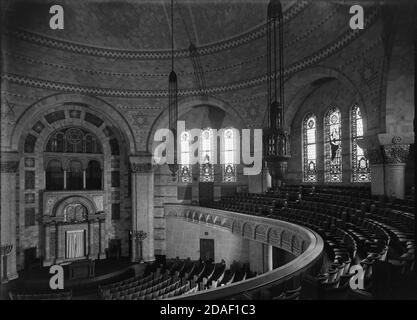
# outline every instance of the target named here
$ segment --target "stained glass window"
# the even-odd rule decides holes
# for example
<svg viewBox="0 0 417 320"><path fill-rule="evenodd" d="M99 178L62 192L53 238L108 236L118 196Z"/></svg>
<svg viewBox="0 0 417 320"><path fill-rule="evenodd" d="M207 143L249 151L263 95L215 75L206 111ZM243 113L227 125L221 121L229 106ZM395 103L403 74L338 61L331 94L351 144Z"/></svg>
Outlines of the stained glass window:
<svg viewBox="0 0 417 320"><path fill-rule="evenodd" d="M325 182L342 182L342 162L341 127L341 114L338 108L332 108L326 113L325 120L324 132L325 152Z"/></svg>
<svg viewBox="0 0 417 320"><path fill-rule="evenodd" d="M213 153L213 131L209 128L202 131L200 153L200 182L214 182L214 176Z"/></svg>
<svg viewBox="0 0 417 320"><path fill-rule="evenodd" d="M192 181L192 168L190 162L190 136L189 132L183 132L181 135L181 149L180 170L179 172L180 176L180 181L184 183L191 183Z"/></svg>
<svg viewBox="0 0 417 320"><path fill-rule="evenodd" d="M55 152L59 153L63 152L72 153L102 153L102 148L100 143L97 137L83 129L79 128L67 128L58 131L54 133L48 141L46 147L46 152Z"/></svg>
<svg viewBox="0 0 417 320"><path fill-rule="evenodd" d="M316 118L313 114L308 114L305 118L303 122L303 182L317 182L317 167L316 138Z"/></svg>
<svg viewBox="0 0 417 320"><path fill-rule="evenodd" d="M352 150L352 182L370 182L370 168L368 159L364 156L364 151L358 144L359 140L363 139L363 118L360 109L358 105L353 105L351 112L351 128Z"/></svg>
<svg viewBox="0 0 417 320"><path fill-rule="evenodd" d="M223 155L224 159L223 170L223 182L236 182L236 139L234 130L230 128L231 129L226 129L223 133Z"/></svg>

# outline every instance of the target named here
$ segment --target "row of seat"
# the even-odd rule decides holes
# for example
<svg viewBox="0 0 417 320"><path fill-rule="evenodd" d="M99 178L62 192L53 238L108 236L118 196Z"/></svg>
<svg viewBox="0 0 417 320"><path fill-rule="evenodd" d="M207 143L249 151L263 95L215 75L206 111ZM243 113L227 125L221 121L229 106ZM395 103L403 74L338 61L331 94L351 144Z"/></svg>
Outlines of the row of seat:
<svg viewBox="0 0 417 320"><path fill-rule="evenodd" d="M174 259L174 261L167 261L164 266L156 263L147 266L144 273L146 276L140 278L134 277L108 285L99 287L99 296L104 299L113 300L146 300L171 298L180 295L230 284L230 283L246 279L248 272L246 266L241 269L233 265L228 271L224 262L215 264L211 262Z"/></svg>
<svg viewBox="0 0 417 320"><path fill-rule="evenodd" d="M323 263L321 272L313 277L322 293L331 292L331 294L342 293L346 296L348 289L348 280L352 275L349 271L352 266L360 264L365 274L365 290L372 290L373 266L383 264L393 264L388 257L389 249L399 247L399 251L403 253L399 259L399 266L404 274L413 269L415 246L413 236L414 216L408 212L399 210L393 210L389 203L371 196L365 188L334 188L326 186L287 186L279 189L260 194L242 193L231 196L224 197L219 201L212 202L209 206L215 208L280 219L303 225L317 231L323 238L325 242L326 259ZM284 291L274 297L287 297ZM293 295L290 290L289 296Z"/></svg>
<svg viewBox="0 0 417 320"><path fill-rule="evenodd" d="M112 300L118 299L125 296L132 295L139 297L148 295L165 288L177 279L170 278L166 278L160 275L160 277L142 285L128 289L111 293L104 292L102 298Z"/></svg>
<svg viewBox="0 0 417 320"><path fill-rule="evenodd" d="M72 298L72 291L61 292L59 293L38 294L15 294L10 291L9 296L10 300L71 300Z"/></svg>
<svg viewBox="0 0 417 320"><path fill-rule="evenodd" d="M118 296L114 296L109 299L114 300L151 300L158 299L163 296L168 295L166 296L170 295L174 296L179 294L180 290L181 281L177 279L177 281L167 286L158 288L159 289L153 288L152 289L152 290L146 292L139 292L129 293ZM170 280L172 279L167 279Z"/></svg>
<svg viewBox="0 0 417 320"><path fill-rule="evenodd" d="M147 282L152 280L154 278L154 274L152 273L146 277L137 276L128 278L123 280L108 284L99 286L99 291L102 291L109 290L109 292L114 292L120 290L128 289L132 284L135 285L140 285Z"/></svg>

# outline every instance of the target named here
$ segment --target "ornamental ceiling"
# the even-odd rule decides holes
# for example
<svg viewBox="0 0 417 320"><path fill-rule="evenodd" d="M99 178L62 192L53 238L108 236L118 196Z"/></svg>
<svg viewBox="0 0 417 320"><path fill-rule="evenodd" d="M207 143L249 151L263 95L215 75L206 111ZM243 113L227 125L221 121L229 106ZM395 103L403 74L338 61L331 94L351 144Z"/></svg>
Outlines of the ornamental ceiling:
<svg viewBox="0 0 417 320"><path fill-rule="evenodd" d="M167 94L167 77L170 70L170 1L130 1L126 0L110 1L74 1L62 0L51 2L47 0L7 0L1 3L6 27L3 37L7 66L2 74L2 79L12 84L57 92L73 92L105 97L128 98L164 98ZM201 89L198 85L196 73L201 72L205 80L205 93L212 95L258 87L266 90L265 26L267 2L263 0L255 1L179 0L174 2L175 69L179 78L179 97L198 95ZM284 15L285 76L290 76L299 71L317 64L339 52L367 31L349 29L349 5L341 1L283 1ZM61 4L65 11L65 30L50 30L49 25L49 7L53 4ZM379 9L370 2L364 2L367 14L365 20L369 30L380 15ZM188 49L191 40L197 46L197 58L193 60ZM197 72L196 63L200 66Z"/></svg>

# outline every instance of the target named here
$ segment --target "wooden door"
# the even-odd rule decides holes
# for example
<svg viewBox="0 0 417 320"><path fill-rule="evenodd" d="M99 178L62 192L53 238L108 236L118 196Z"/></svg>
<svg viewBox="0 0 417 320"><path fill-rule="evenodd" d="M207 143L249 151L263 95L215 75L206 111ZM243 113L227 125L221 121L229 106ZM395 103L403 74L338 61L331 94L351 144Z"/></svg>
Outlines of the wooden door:
<svg viewBox="0 0 417 320"><path fill-rule="evenodd" d="M214 263L214 239L200 239L200 258L204 261L209 260L211 259Z"/></svg>

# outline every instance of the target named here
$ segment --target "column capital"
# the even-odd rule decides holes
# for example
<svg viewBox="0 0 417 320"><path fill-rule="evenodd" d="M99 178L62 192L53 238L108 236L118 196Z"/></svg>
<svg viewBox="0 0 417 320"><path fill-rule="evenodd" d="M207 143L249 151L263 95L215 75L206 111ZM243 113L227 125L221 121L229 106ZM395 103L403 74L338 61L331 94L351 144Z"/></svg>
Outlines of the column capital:
<svg viewBox="0 0 417 320"><path fill-rule="evenodd" d="M143 153L143 154L132 156L129 157L130 168L132 172L139 173L151 173L153 170L152 159L152 155L148 153Z"/></svg>
<svg viewBox="0 0 417 320"><path fill-rule="evenodd" d="M395 164L406 163L408 158L410 145L408 144L393 144L391 145L387 145L383 146L384 156L385 162L388 164Z"/></svg>
<svg viewBox="0 0 417 320"><path fill-rule="evenodd" d="M3 152L1 156L0 168L2 173L10 173L17 172L17 171L19 164L20 158L18 153L16 152Z"/></svg>

